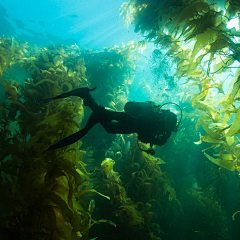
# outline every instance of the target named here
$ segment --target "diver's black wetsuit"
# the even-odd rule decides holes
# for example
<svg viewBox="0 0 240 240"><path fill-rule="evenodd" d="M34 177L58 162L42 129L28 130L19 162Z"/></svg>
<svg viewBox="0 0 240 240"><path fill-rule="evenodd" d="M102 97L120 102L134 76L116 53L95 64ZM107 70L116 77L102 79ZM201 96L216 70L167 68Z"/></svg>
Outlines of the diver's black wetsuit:
<svg viewBox="0 0 240 240"><path fill-rule="evenodd" d="M176 115L168 110L160 110L160 106L156 105L152 102L127 102L125 106L125 112L116 112L106 109L102 106L99 106L89 93L97 88L90 89L88 88L80 88L46 100L39 103L48 102L55 99L65 98L71 96L78 96L84 99L84 105L90 107L93 112L90 116L86 125L83 129L73 134L50 147L48 150L52 150L58 148L71 144L82 138L95 124L100 123L108 133L117 134L115 133L123 134L138 133L138 139L143 142L161 146L166 143L166 142L177 123L177 119Z"/></svg>

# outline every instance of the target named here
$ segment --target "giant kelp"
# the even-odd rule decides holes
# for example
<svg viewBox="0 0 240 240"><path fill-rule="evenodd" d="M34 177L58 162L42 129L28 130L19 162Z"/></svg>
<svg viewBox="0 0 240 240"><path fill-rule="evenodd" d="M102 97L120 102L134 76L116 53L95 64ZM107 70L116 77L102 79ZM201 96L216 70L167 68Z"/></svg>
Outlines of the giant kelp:
<svg viewBox="0 0 240 240"><path fill-rule="evenodd" d="M186 202L182 203L186 206L186 218L188 229L187 227L186 235L188 239L194 238L194 236L200 236L206 239L229 239L227 223L226 218L226 214L225 214L220 201L216 199L216 196L214 188L203 189L197 185L196 181L191 188L187 190L187 195ZM195 225L197 222L195 218L196 214L202 221L198 226ZM218 219L218 221L212 221L212 219ZM213 230L209 232L209 228Z"/></svg>
<svg viewBox="0 0 240 240"><path fill-rule="evenodd" d="M220 81L218 75L216 75L230 70L233 63L238 61L239 47L234 37L239 36L239 32L234 29L227 29L227 22L234 17L236 18L240 8L238 3L234 1L227 1L225 6L226 10L226 14L219 8L218 4L210 4L206 1L169 1L165 2L153 1L146 2L133 0L122 5L123 13L125 19L131 19L135 25L135 31L145 34L147 39L164 48L168 48L167 54L171 56L176 63L177 69L175 76L179 79L184 79L185 90L191 87L199 87L199 92L192 95L192 106L200 110L200 114L201 118L197 124L201 124L208 135L202 136L199 143L203 141L213 143L212 147L220 146L220 158L217 160L205 153L206 157L215 163L230 170L239 169L238 157L236 156L238 140L235 136L239 133L238 114L238 88L239 80L238 82L239 71L236 72L234 77L229 85L227 93L223 91L223 85L226 79ZM232 117L236 117L232 124L228 121ZM225 158L224 152L226 152L230 158ZM193 43L190 48L186 43ZM164 3L168 4L163 8L161 7Z"/></svg>
<svg viewBox="0 0 240 240"><path fill-rule="evenodd" d="M86 49L83 53L86 69L87 69L86 74L88 78L92 85L98 86L98 89L95 91L97 96L98 104L102 104L107 107L115 111L122 111L124 105L127 101L131 89L131 85L134 79L133 71L135 68L136 63L139 58L141 53L143 52L147 45L147 41L137 42L130 41L126 46L118 47L120 46L107 47L100 51L96 51L88 49Z"/></svg>
<svg viewBox="0 0 240 240"><path fill-rule="evenodd" d="M0 46L0 53L1 51L0 60L0 79L4 72L14 64L18 62L20 59L24 57L29 49L29 47L27 43L22 41L16 40L13 38L2 37L1 39Z"/></svg>
<svg viewBox="0 0 240 240"><path fill-rule="evenodd" d="M138 148L135 138L119 136L113 141L111 147L106 140L106 155L113 159L106 159L99 170L92 171L91 179L95 181L95 186L91 188L88 165L91 160L98 167L103 159L99 155L94 141L103 137L97 134L91 138L87 149L81 142L52 152L42 152L52 144L78 130L84 114L81 98L72 98L54 101L42 106L36 106L34 101L39 101L82 86L98 86L96 94L98 103L115 110L122 110L127 99L133 77L132 70L135 66L134 55L139 46L144 47L145 41L138 44L132 42L122 48L116 46L99 51L80 49L77 45L68 47L62 45L36 49L19 61L20 65L31 73L31 78L25 80L25 85L7 81L2 81L5 87L5 94L8 100L1 108L2 117L1 128L2 139L1 158L1 176L3 195L1 203L7 211L7 203L11 203L12 209L5 212L2 221L2 233L10 239L10 229L22 239L28 237L51 239L61 237L65 239L88 239L89 228L95 223L101 222L102 218L112 220L116 225L112 233L108 232L101 239L111 239L118 233L119 238L158 239L181 225L181 206L175 191L175 185L168 174L158 166L165 161L155 158L141 152ZM229 119L236 111L239 84L238 77L234 78L226 95L217 101L223 105L219 109L212 95L213 89L223 95L223 81L218 81L211 71L212 65L216 74L229 69L238 55L238 46L232 38L237 32L226 30L226 20L231 18L236 12L236 8L228 7L227 15L223 19L215 4L211 5L201 1L138 1L134 0L125 5L125 11L131 14L137 31L147 34L145 39L155 42L155 46L167 49L167 55L173 59L177 66L175 77L183 81L186 94L181 96L188 104L190 99L197 112L190 111L184 115L182 127L173 142L172 152L183 159L190 157L185 155L180 143L188 137L186 147L193 140L187 134L186 129L190 128L192 138L194 125L203 127L207 133L199 142L214 142L214 152L208 153L207 157L214 154L220 160L214 162L221 166L232 165L226 169L236 168L237 161L233 161L232 149L237 159L239 155L238 138L224 137L228 127L233 134L237 133L238 127L237 121L229 127ZM210 222L215 217L220 217L221 208L217 198L207 197L202 201L203 191L193 191L188 195L196 200L196 214L204 204L206 212L200 218ZM110 197L110 201L101 197L92 199L87 207L88 198L86 193L93 193L97 190ZM192 47L186 47L182 40L195 41ZM216 229L226 228L224 219ZM198 90L195 94L188 92L192 87ZM164 160L170 162L162 149ZM165 222L169 222L169 229L165 230ZM89 159L90 149L92 156L97 159ZM207 216L208 211L212 213L213 217ZM87 166L80 159L86 159ZM208 30L207 21L211 23ZM111 221L102 220L114 225ZM229 1L230 6L235 1ZM219 60L213 60L216 55ZM92 220L97 215L97 221ZM99 235L102 229L98 229ZM207 39L209 33L211 38Z"/></svg>
<svg viewBox="0 0 240 240"><path fill-rule="evenodd" d="M2 235L6 239L11 239L13 233L21 239L25 238L38 239L88 239L89 228L96 223L105 222L115 225L111 221L99 219L96 221L91 218L94 210L94 200L90 201L88 209L86 205L89 199L84 197L86 193L91 194L97 191L89 186L90 178L82 159L86 152L78 149L83 145L80 141L74 144L55 151L46 151L46 149L54 143L78 130L84 115L82 100L76 97L54 101L44 105L36 105L36 102L71 90L80 87L92 85L102 86L103 82L109 83L110 78L112 82L112 88L99 93L110 96L111 101L103 100L104 105L116 110L122 110L128 96L132 76L131 71L134 66L134 61L139 55L137 49L141 50L145 43L135 44L131 41L126 47L120 48L116 46L99 52L85 49L80 49L77 45L68 47L62 45L45 47L39 49L35 47L15 63L30 72L30 77L23 83L12 81L1 80L4 85L6 99L1 108L1 142L1 188L4 195L0 201L4 210L1 220ZM141 224L135 223L135 217L141 216L133 202L127 205L124 190L119 181L115 184L115 179L107 179L112 186L106 193L111 197L110 202L118 202L118 209L115 214L122 223L126 212L128 216L126 224L132 229ZM118 189L121 193L118 199Z"/></svg>
<svg viewBox="0 0 240 240"><path fill-rule="evenodd" d="M189 217L192 213L191 210L199 211L206 210L205 214L199 215L204 224L211 220L213 229L221 229L221 233L216 237L228 240L226 214L224 210L228 209L228 203L224 202L224 209L221 208L222 195L211 190L226 191L218 183L218 179L214 180L213 175L220 175L225 181L229 181L230 177L226 171L239 171L239 85L239 45L238 41L239 33L235 28L228 29L227 24L232 18L239 19L239 13L240 7L238 1L226 1L225 9L220 9L219 3L211 4L207 1L143 1L133 0L122 5L124 20L134 23L136 32L143 34L147 40L152 42L161 49L165 49L166 55L171 57L176 67L175 79L182 85L183 93L179 95L181 104L186 106L184 110L183 123L174 140L164 149L160 153L166 162L168 156L173 158L168 160L173 164L168 170L179 178L178 170L182 172L185 177L195 171L195 167L204 174L204 178L196 175L208 188L193 193L188 199L194 203L189 210ZM207 226L205 230L200 232L194 231L187 237L192 238L197 235L208 238L212 238ZM190 185L195 176L190 175L186 180L182 178L182 183ZM190 147L204 152L197 154L186 154ZM204 157L217 165L210 166L204 162ZM221 222L215 222L214 216L221 217ZM200 224L195 217L192 224ZM186 221L186 235L190 225ZM234 213L239 207L230 210L230 214ZM198 132L201 140L195 140ZM196 148L190 144L194 141L197 145ZM177 190L183 191L180 185ZM203 143L202 149L197 147ZM196 133L194 133L194 124L196 128ZM218 169L218 165L224 169ZM196 226L191 230L196 230Z"/></svg>
<svg viewBox="0 0 240 240"><path fill-rule="evenodd" d="M99 170L95 172L95 176L94 180L98 191L110 196L110 202L99 200L103 204L104 208L98 209L97 213L103 218L109 217L109 219L116 223L116 227L113 232L109 231L109 235L103 239L121 239L124 237L138 239L160 239L163 234L164 230L161 223L166 219L170 220L172 224L177 225L179 220L182 216L181 205L176 196L176 193L169 177L166 173L162 171L158 164L164 164L163 160L159 158L155 158L150 155L145 153L140 150L136 141L136 136L117 136L113 145L106 153L114 158L107 158L103 161ZM131 148L126 147L130 144ZM142 148L147 146L141 145ZM122 154L119 156L120 150ZM111 155L110 151L114 152Z"/></svg>
<svg viewBox="0 0 240 240"><path fill-rule="evenodd" d="M36 101L62 93L86 84L85 69L84 62L78 47L74 46L69 48L61 46L51 46L47 48L43 48L29 54L30 56L22 58L17 63L30 72L32 79L26 79L24 84L2 80L4 84L6 100L1 107L1 195L1 234L4 239L60 239L88 239L88 231L93 223L89 210L80 204L82 195L95 190L87 189L89 178L81 159L85 152L79 150L81 142L75 144L56 151L46 152L47 148L56 141L73 133L79 128L83 115L82 101L78 98L72 99L73 101L64 99L59 101L52 102L44 106L36 105ZM18 87L12 91L14 85Z"/></svg>

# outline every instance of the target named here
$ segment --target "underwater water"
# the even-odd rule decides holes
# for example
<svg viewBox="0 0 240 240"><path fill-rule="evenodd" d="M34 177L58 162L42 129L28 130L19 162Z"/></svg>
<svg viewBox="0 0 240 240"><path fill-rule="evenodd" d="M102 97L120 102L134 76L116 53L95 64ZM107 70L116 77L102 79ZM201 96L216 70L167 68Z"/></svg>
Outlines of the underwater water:
<svg viewBox="0 0 240 240"><path fill-rule="evenodd" d="M12 0L0 2L0 204L0 239L63 240L91 239L108 240L136 239L141 240L221 240L240 239L240 139L240 116L239 23L240 3L233 0L181 0L177 1L141 0L68 0L21 1ZM74 94L73 90L87 88L94 90L89 94L80 90ZM130 100L136 103L128 111L126 105Z"/></svg>

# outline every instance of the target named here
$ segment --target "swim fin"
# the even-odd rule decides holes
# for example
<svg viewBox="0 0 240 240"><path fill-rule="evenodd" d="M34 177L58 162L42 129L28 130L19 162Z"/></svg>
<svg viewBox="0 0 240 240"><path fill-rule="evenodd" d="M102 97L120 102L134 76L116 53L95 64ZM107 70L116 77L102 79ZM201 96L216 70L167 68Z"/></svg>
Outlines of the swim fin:
<svg viewBox="0 0 240 240"><path fill-rule="evenodd" d="M56 143L49 148L48 147L47 151L52 150L66 146L71 144L77 141L86 135L88 132L95 124L99 123L105 110L105 108L101 106L98 106L97 110L91 114L85 127L81 130L67 137Z"/></svg>
<svg viewBox="0 0 240 240"><path fill-rule="evenodd" d="M83 128L83 129L69 136L54 144L49 148L48 147L47 151L52 150L66 146L76 142L77 141L86 135L88 131L87 129Z"/></svg>
<svg viewBox="0 0 240 240"><path fill-rule="evenodd" d="M94 91L97 87L92 88L94 89L90 89L87 87L83 87L85 88L79 88L62 94L55 97L54 97L47 99L44 100L37 103L38 104L46 103L51 101L54 100L64 98L66 98L70 96L77 96L82 98L87 97L89 97L89 92Z"/></svg>

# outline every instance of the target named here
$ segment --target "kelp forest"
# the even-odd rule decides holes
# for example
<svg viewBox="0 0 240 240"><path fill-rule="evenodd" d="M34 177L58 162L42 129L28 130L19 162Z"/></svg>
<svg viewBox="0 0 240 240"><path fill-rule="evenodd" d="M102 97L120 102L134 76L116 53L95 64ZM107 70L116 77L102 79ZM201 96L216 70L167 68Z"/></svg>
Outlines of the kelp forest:
<svg viewBox="0 0 240 240"><path fill-rule="evenodd" d="M146 240L197 240L208 239L227 240L240 238L240 138L240 47L239 42L240 30L226 27L229 21L240 18L240 2L236 0L217 1L197 0L131 0L119 6L125 27L133 23L135 32L143 37L143 41L126 43L121 46L106 47L100 51L90 49L76 44L69 46L63 44L43 46L34 45L12 36L1 36L0 41L0 83L5 92L0 105L0 239L7 240L86 240L90 239L113 240L131 239ZM163 76L163 80L157 83L161 88L157 93L145 78L140 85L148 92L150 99L160 104L169 101L176 102L182 108L183 116L178 132L173 134L164 146L156 147L154 156L140 150L149 147L146 143L137 142L137 134L108 134L100 125L96 125L85 137L73 144L50 151L46 150L53 144L83 128L92 112L80 97L74 96L40 104L38 102L81 87L97 88L92 94L97 103L113 111L123 111L132 88L139 61L150 45L154 46L154 51L146 64L152 67L153 75L158 79ZM174 72L169 73L168 66L174 67Z"/></svg>

